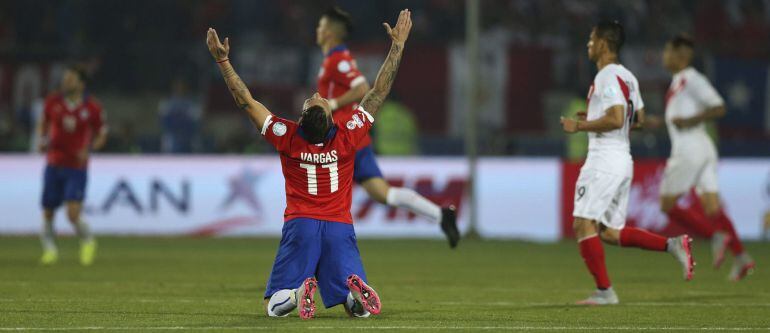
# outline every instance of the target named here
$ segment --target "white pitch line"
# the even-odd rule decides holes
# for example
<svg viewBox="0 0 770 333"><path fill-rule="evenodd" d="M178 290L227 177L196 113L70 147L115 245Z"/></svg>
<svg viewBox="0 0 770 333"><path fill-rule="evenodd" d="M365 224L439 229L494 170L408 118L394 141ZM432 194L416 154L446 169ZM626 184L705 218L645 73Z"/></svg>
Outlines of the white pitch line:
<svg viewBox="0 0 770 333"><path fill-rule="evenodd" d="M651 306L714 307L770 307L770 303L761 303L757 302L749 303L727 303L675 302L663 302L652 301L648 302L621 302L620 306L646 307ZM435 305L452 306L506 306L521 307L544 306L576 306L567 302L562 303L556 302L512 302L508 301L476 302L437 301L431 303ZM258 299L191 299L177 298L161 299L142 298L138 299L124 299L120 301L123 303L224 303L230 304L237 303L260 303ZM15 298L0 298L0 303L32 302L43 303L72 303L73 299L48 299L42 298L38 299L30 298L19 299ZM85 301L100 302L112 301L110 299L82 299L76 301L80 303ZM414 304L411 302L391 301L387 304Z"/></svg>
<svg viewBox="0 0 770 333"><path fill-rule="evenodd" d="M639 307L652 306L674 306L697 307L770 307L770 303L709 303L687 302L652 302L621 302L619 306L635 306ZM515 302L497 301L495 302L433 302L430 304L454 306L459 305L482 306L510 306L519 307L542 306L577 306L570 303L542 302Z"/></svg>
<svg viewBox="0 0 770 333"><path fill-rule="evenodd" d="M73 331L77 330L84 331L131 331L162 330L256 330L379 330L481 330L488 331L503 330L507 331L524 330L556 331L575 330L595 331L596 330L635 331L639 330L688 331L770 331L770 327L649 327L615 326L600 327L578 326L573 327L567 326L544 327L540 326L352 326L348 327L342 326L311 326L302 328L294 327L244 326L233 327L221 326L208 326L204 327L184 326L129 327L86 326L86 327L0 327L0 331Z"/></svg>

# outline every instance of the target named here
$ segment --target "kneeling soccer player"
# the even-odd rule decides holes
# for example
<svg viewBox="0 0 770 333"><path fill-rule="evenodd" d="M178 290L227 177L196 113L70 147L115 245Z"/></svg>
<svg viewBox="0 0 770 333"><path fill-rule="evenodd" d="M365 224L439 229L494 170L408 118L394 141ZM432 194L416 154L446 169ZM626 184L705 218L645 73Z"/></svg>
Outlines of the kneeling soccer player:
<svg viewBox="0 0 770 333"><path fill-rule="evenodd" d="M381 303L377 293L368 284L360 257L350 211L352 199L353 171L356 148L365 137L373 124L374 117L391 89L402 56L404 45L412 25L409 10L402 10L394 28L385 23L385 28L393 43L371 90L366 94L357 110L342 127L335 125L329 103L317 93L305 101L300 119L296 122L276 117L262 104L254 100L244 83L235 72L228 58L230 46L227 38L221 43L215 30L209 29L206 43L239 107L247 112L251 120L264 137L279 151L286 186L287 204L281 242L265 292L267 314L272 317L284 317L298 307L300 317L306 319L313 318L316 309L314 300L315 290L319 288L326 308L342 304L351 316L364 317L381 313Z"/></svg>

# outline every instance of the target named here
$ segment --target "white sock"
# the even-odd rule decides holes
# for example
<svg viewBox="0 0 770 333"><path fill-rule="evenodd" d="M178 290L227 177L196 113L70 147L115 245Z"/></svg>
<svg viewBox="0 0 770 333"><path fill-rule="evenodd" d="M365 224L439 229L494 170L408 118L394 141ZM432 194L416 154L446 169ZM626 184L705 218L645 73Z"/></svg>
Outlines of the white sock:
<svg viewBox="0 0 770 333"><path fill-rule="evenodd" d="M345 306L355 317L362 318L366 318L370 316L370 312L366 311L360 303L356 301L352 293L348 293L347 299L345 305Z"/></svg>
<svg viewBox="0 0 770 333"><path fill-rule="evenodd" d="M284 289L278 291L272 295L268 303L267 310L269 317L284 317L290 314L296 307L296 289Z"/></svg>
<svg viewBox="0 0 770 333"><path fill-rule="evenodd" d="M90 229L87 223L81 219L74 226L76 233L82 242L88 242L93 240L93 237L91 233L90 234Z"/></svg>
<svg viewBox="0 0 770 333"><path fill-rule="evenodd" d="M40 235L40 240L44 251L57 251L55 240L54 221L46 221L44 220L42 228Z"/></svg>
<svg viewBox="0 0 770 333"><path fill-rule="evenodd" d="M441 208L421 195L409 188L403 188L391 187L388 192L386 201L388 205L406 209L412 212L422 216L435 223L439 223L441 218Z"/></svg>

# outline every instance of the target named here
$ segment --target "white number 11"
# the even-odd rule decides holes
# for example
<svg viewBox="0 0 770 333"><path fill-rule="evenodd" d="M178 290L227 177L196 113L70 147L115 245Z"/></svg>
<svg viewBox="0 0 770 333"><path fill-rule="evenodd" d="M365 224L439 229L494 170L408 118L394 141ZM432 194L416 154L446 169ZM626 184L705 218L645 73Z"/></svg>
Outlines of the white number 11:
<svg viewBox="0 0 770 333"><path fill-rule="evenodd" d="M304 169L306 169L307 175L308 192L312 195L318 195L317 169L315 164L300 164L299 166ZM328 164L322 165L321 167L329 170L330 182L330 192L333 193L337 191L339 186L338 173L338 167L336 162Z"/></svg>

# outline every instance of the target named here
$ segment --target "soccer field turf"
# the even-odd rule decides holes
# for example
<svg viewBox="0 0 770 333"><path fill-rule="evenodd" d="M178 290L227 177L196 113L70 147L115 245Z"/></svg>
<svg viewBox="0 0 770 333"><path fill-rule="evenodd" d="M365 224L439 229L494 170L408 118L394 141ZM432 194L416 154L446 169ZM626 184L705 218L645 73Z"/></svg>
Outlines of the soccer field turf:
<svg viewBox="0 0 770 333"><path fill-rule="evenodd" d="M464 241L452 252L443 241L421 240L360 240L360 248L371 285L378 290L383 302L383 315L368 319L348 319L341 307L322 309L319 296L317 318L304 322L294 314L288 318L267 318L262 308L262 296L278 243L277 239L99 238L100 249L95 266L84 268L77 264L77 242L74 238L60 239L60 262L51 268L37 265L39 250L37 238L29 237L0 237L0 330L32 329L117 331L184 330L235 331L308 329L331 332L369 328L392 331L434 331L443 330L472 331L551 330L560 331L619 330L628 331L659 329L683 331L700 330L770 330L770 276L767 272L770 243L747 244L757 262L758 270L743 283L729 283L725 278L731 262L717 272L711 269L707 242L696 242L696 258L699 262L694 281L683 283L679 266L669 254L607 247L608 268L622 305L606 307L577 307L569 304L588 295L594 285L573 243L541 244L506 241Z"/></svg>

